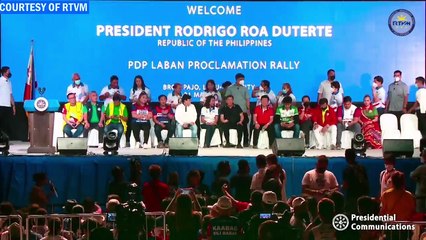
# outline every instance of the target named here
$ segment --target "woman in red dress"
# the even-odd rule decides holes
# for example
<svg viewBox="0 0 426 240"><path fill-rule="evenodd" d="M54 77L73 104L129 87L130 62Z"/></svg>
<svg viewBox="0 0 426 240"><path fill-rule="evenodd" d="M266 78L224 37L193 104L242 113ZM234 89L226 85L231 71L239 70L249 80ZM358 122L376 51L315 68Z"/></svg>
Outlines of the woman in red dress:
<svg viewBox="0 0 426 240"><path fill-rule="evenodd" d="M377 109L374 108L371 103L371 99L369 95L364 96L364 106L360 107L361 111L360 121L359 121L362 126L362 133L367 143L371 148L378 149L382 149L381 138L381 131L380 126L378 120L378 114Z"/></svg>

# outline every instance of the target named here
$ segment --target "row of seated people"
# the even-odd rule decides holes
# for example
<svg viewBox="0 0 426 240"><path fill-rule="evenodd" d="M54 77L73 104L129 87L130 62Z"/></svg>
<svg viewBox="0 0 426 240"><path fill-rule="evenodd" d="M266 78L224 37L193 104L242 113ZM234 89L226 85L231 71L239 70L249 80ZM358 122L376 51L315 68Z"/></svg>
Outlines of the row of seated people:
<svg viewBox="0 0 426 240"><path fill-rule="evenodd" d="M377 110L372 106L370 96L364 96L364 106L360 108L356 107L348 95L344 98L342 107L334 108L329 105L326 98L320 99L318 108L311 108L309 96L303 96L301 108L295 107L292 98L288 96L283 98L282 103L275 110L271 105L268 95L263 95L259 105L255 108L252 120L253 137L253 147L257 147L260 133L264 131L268 132L269 146L273 143L276 138L282 138L282 131L293 131L292 138L299 138L302 130L305 140L306 147L339 149L341 145L342 131L349 130L355 133L363 133L369 145L373 148L381 148L381 137ZM155 124L154 131L160 147L167 147L169 138L173 136L178 137L183 137L183 129L191 129L191 137L197 137L198 127L196 123L198 116L196 108L191 102L191 96L185 94L182 98L182 102L177 106L175 112L167 103L167 98L164 94L158 97L159 105L152 109L149 105L147 93L143 92L139 96L138 101L132 105L131 115L132 119L130 126L138 146L141 141L139 132L143 131L143 141L141 145L145 148L148 147L148 143L152 120ZM68 102L63 108L62 113L65 124L63 131L69 137L77 137L83 134L86 138L90 130L95 129L99 130L99 143L103 142L104 133L116 129L118 133L118 140L126 132L129 115L126 106L122 103L119 96L115 95L112 102L105 106L97 101L97 92L91 92L90 101L85 105L76 101L76 96L72 93L68 94ZM204 147L209 147L216 129L223 133L226 143L223 147L231 147L229 129L235 129L237 133L237 147L242 148L242 135L246 116L240 106L235 104L233 95L228 95L226 99L226 104L219 109L214 96L207 96L199 117L200 127L206 130L204 142ZM316 146L310 146L310 133L312 129L316 142ZM164 140L161 133L162 129L169 132Z"/></svg>

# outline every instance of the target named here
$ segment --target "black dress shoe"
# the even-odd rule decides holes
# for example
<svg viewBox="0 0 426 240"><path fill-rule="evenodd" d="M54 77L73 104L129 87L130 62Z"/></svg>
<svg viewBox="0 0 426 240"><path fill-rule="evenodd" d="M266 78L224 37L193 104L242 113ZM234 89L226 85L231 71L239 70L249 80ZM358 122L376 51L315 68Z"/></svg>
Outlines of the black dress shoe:
<svg viewBox="0 0 426 240"><path fill-rule="evenodd" d="M242 149L243 147L240 143L239 145L238 143L237 148Z"/></svg>

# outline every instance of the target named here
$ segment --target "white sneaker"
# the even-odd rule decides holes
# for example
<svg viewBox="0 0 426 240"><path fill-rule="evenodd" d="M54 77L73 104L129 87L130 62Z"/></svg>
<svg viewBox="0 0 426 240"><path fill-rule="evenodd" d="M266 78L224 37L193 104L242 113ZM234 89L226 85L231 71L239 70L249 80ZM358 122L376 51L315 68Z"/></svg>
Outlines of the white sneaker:
<svg viewBox="0 0 426 240"><path fill-rule="evenodd" d="M147 149L148 148L148 144L144 143L143 146L144 149Z"/></svg>
<svg viewBox="0 0 426 240"><path fill-rule="evenodd" d="M134 148L140 148L141 146L140 142L136 142Z"/></svg>

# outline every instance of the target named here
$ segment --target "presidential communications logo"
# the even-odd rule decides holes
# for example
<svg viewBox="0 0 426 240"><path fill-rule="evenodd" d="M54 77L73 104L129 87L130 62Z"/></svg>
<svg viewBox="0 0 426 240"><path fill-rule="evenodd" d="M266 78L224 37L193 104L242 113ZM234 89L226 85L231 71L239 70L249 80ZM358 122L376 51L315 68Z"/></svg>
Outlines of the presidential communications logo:
<svg viewBox="0 0 426 240"><path fill-rule="evenodd" d="M396 221L396 215L376 215L372 214L364 215L358 215L352 214L348 216L343 214L337 214L332 220L332 225L336 231L343 231L349 228L350 229L356 231L411 231L415 229L415 225L410 223Z"/></svg>
<svg viewBox="0 0 426 240"><path fill-rule="evenodd" d="M388 24L389 28L395 35L400 36L405 36L411 33L413 30L415 26L415 19L412 13L409 11L405 9L398 9L391 13L388 20Z"/></svg>

